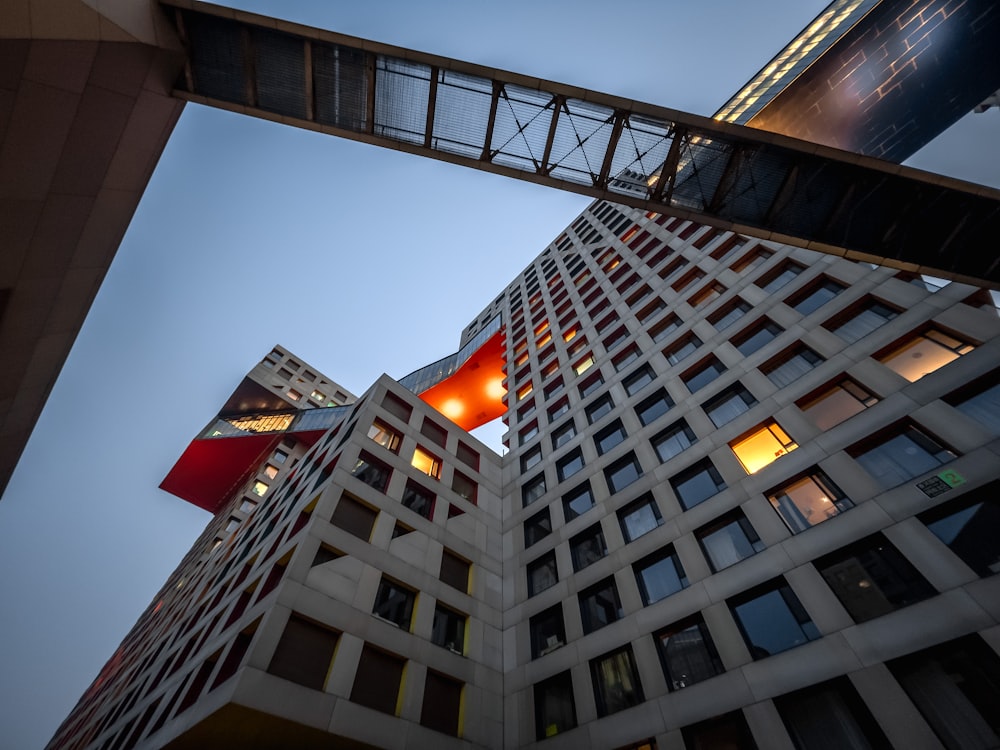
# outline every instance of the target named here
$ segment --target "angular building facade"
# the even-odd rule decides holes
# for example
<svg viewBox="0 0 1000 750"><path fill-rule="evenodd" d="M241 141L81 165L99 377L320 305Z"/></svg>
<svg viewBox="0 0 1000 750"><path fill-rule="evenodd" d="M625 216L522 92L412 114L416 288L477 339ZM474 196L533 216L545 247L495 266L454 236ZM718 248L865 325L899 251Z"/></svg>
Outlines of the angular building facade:
<svg viewBox="0 0 1000 750"><path fill-rule="evenodd" d="M668 217L596 201L503 290L463 332L458 353L398 381L384 375L358 398L279 347L264 359L173 469L163 486L216 515L51 741L51 748L211 747L754 748L990 748L1000 741L1000 317L989 293L762 241ZM508 426L502 458L467 432L500 414Z"/></svg>

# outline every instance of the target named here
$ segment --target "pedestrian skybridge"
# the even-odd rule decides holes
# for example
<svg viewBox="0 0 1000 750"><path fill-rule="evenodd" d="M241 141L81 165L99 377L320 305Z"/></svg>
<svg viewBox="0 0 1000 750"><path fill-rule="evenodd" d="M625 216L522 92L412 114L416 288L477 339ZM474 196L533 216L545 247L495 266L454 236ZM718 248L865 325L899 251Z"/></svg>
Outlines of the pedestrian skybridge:
<svg viewBox="0 0 1000 750"><path fill-rule="evenodd" d="M919 273L998 286L1000 277L994 245L1000 233L1000 191L785 137L635 101L201 3L177 1L171 12L189 56L174 93L183 99L551 186L758 237Z"/></svg>

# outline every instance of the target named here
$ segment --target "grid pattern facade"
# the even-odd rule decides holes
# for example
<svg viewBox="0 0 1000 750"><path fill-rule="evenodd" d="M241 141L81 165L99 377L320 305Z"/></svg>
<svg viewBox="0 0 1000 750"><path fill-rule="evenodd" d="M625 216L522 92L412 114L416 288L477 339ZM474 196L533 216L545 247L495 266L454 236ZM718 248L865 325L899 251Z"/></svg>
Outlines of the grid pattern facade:
<svg viewBox="0 0 1000 750"><path fill-rule="evenodd" d="M996 743L1000 674L1000 519L996 499L1000 426L1000 319L988 293L956 282L940 288L922 278L749 238L685 221L599 202L587 209L461 333L465 344L500 314L506 330L507 452L502 459L388 377L381 378L316 443L286 443L261 463L261 471L213 521L52 741L51 748L203 747L223 727L246 745L294 736L298 747L329 746L332 734L367 746L697 748L724 741L737 748L813 748L835 736L839 747L989 747ZM262 497L252 491L262 476L270 481Z"/></svg>

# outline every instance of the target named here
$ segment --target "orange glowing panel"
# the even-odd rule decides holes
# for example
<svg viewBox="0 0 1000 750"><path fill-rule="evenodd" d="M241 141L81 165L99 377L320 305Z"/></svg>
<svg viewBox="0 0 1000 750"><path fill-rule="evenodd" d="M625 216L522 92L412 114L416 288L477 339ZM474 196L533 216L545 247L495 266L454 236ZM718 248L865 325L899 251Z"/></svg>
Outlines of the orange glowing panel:
<svg viewBox="0 0 1000 750"><path fill-rule="evenodd" d="M503 334L501 330L487 341L450 377L421 394L420 398L450 419L462 429L471 430L502 416L506 411L503 399L507 392L503 386L505 361L504 357Z"/></svg>

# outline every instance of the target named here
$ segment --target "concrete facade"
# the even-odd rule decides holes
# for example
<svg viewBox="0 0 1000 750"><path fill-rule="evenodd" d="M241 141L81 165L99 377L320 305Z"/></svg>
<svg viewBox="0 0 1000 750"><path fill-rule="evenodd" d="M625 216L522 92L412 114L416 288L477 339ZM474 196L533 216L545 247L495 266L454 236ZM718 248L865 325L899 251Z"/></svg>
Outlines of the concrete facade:
<svg viewBox="0 0 1000 750"><path fill-rule="evenodd" d="M957 282L940 287L924 279L599 202L587 209L461 333L465 344L500 313L505 333L507 452L502 458L386 375L338 412L337 423L319 437L287 437L259 461L259 473L233 493L50 743L52 748L281 747L810 748L833 736L838 747L989 747L996 742L1000 635L996 486L1000 474L1000 319L989 293ZM267 378L295 357L279 349L256 377Z"/></svg>

